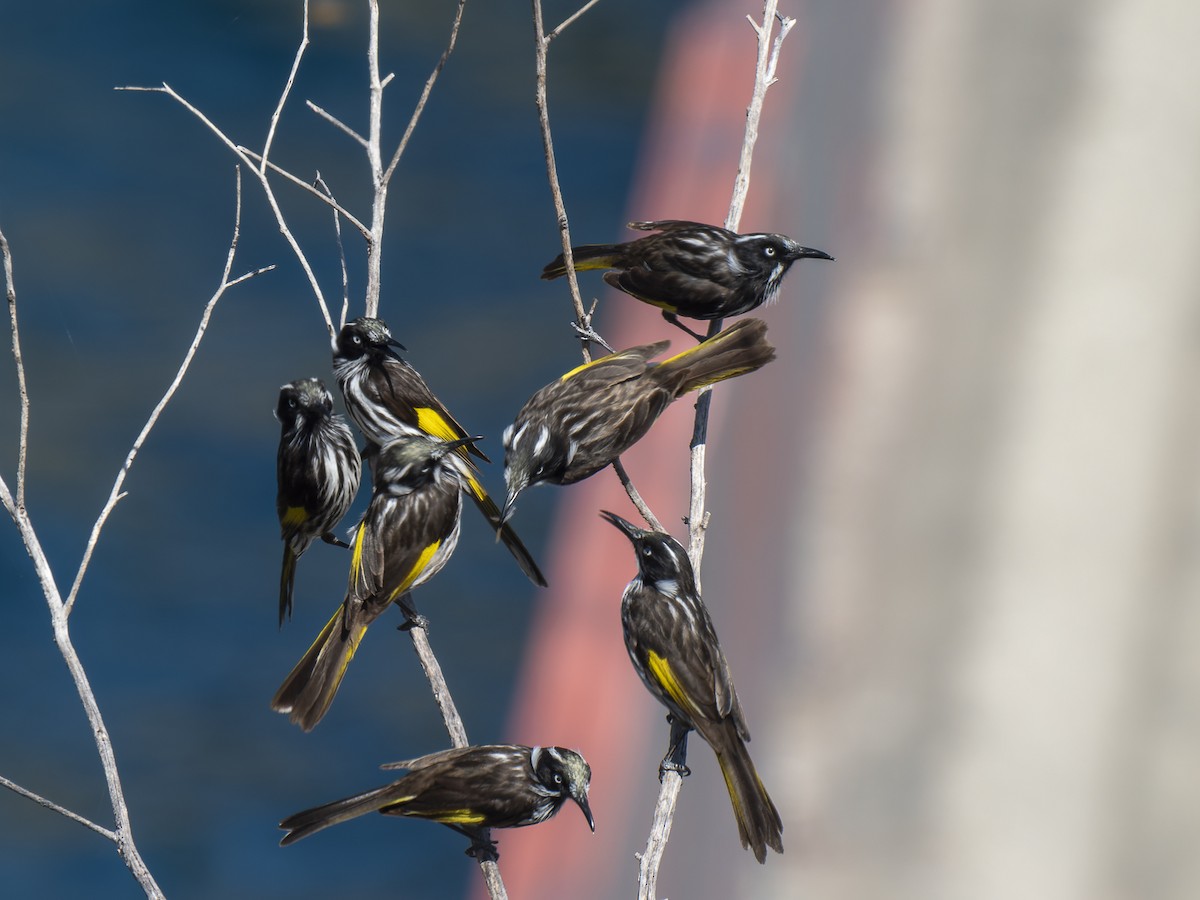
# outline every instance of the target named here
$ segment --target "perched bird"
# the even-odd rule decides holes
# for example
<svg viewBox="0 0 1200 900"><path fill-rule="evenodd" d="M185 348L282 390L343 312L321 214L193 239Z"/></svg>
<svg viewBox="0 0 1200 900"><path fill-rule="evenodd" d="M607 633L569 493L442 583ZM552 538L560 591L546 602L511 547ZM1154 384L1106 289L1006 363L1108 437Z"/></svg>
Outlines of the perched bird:
<svg viewBox="0 0 1200 900"><path fill-rule="evenodd" d="M665 319L700 339L704 338L680 322L677 317L708 320L743 314L774 300L784 275L798 258L834 259L822 250L801 246L785 235L769 233L740 234L718 226L679 220L628 223L631 229L656 233L620 244L583 245L571 248L576 271L610 269L602 276L607 284L660 309ZM559 256L542 270L542 279L554 279L567 273L563 255Z"/></svg>
<svg viewBox="0 0 1200 900"><path fill-rule="evenodd" d="M640 439L669 404L687 392L758 369L774 358L775 350L765 339L767 324L755 317L741 320L710 339L656 364L650 360L670 346L668 341L632 347L579 366L534 393L503 434L508 495L502 516L505 521L512 514L517 496L529 486L543 482L564 485L583 480L614 461Z"/></svg>
<svg viewBox="0 0 1200 900"><path fill-rule="evenodd" d="M606 510L600 516L621 530L634 546L639 572L627 585L622 597L621 614L626 645L632 664L649 691L668 709L672 725L672 747L663 765L682 768L682 763L672 759L682 748L688 730L695 730L713 748L729 791L743 847L749 847L761 864L765 859L767 846L782 854L782 821L755 769L745 744L750 736L730 672L708 612L698 592L693 569L684 548L669 535L640 528Z"/></svg>
<svg viewBox="0 0 1200 900"><path fill-rule="evenodd" d="M289 816L278 826L289 831L280 842L283 847L327 827L370 812L427 819L442 823L472 839L468 854L494 860L498 858L493 841L485 840L482 833L487 828L510 828L537 824L552 818L568 798L577 803L594 833L594 822L588 799L591 769L579 752L559 747L533 747L505 744L462 747L438 752L417 759L386 765L385 769L410 769L409 774L386 786Z"/></svg>
<svg viewBox="0 0 1200 900"><path fill-rule="evenodd" d="M291 382L281 387L275 414L282 426L277 456L277 512L284 544L279 603L279 626L292 613L295 573L298 559L316 538L344 547L349 546L336 537L332 530L346 513L358 490L361 476L361 459L350 430L342 417L333 413L332 396L320 380L309 378Z"/></svg>
<svg viewBox="0 0 1200 900"><path fill-rule="evenodd" d="M470 490L468 465L455 451L475 438L447 442L419 433L397 437L378 451L372 500L353 537L351 563L346 598L273 698L271 706L308 732L320 721L334 698L346 670L368 626L395 601L405 613L408 627L425 624L406 595L413 589L429 580L443 568L458 543L463 493Z"/></svg>
<svg viewBox="0 0 1200 900"><path fill-rule="evenodd" d="M380 319L361 317L345 325L337 337L333 359L333 372L342 391L347 411L369 443L368 454L400 434L426 434L449 441L466 439L467 433L432 392L420 374L394 351L404 348L391 334L386 324ZM464 442L459 452L468 465L467 476L472 499L531 581L540 586L546 586L546 581L532 556L513 529L502 521L499 510L480 482L469 453L487 462L487 457L470 442Z"/></svg>

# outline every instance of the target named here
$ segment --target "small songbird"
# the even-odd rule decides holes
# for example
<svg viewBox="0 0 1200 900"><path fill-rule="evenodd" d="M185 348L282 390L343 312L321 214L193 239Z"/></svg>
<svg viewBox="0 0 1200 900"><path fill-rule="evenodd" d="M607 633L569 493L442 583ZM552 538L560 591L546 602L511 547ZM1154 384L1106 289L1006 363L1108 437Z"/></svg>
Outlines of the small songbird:
<svg viewBox="0 0 1200 900"><path fill-rule="evenodd" d="M743 847L749 847L760 863L765 861L767 846L782 854L782 821L757 773L745 744L750 736L729 669L707 609L697 590L694 572L685 550L670 534L642 529L606 510L600 516L623 532L634 547L639 572L627 585L622 597L621 614L626 645L632 664L649 691L668 709L672 727L672 746L663 764L670 767L689 730L695 730L714 750L731 799Z"/></svg>
<svg viewBox="0 0 1200 900"><path fill-rule="evenodd" d="M336 340L333 361L334 374L342 391L347 411L368 441L367 456L400 434L426 434L449 441L464 439L469 435L432 392L420 374L396 353L396 349L405 349L391 334L385 322L374 318L361 317L345 324ZM469 441L458 451L466 463L469 488L472 499L531 581L540 586L546 586L546 581L532 556L514 530L501 520L500 511L477 477L478 473L470 459L471 454L486 462L488 458Z"/></svg>
<svg viewBox="0 0 1200 900"><path fill-rule="evenodd" d="M397 437L378 451L372 500L354 535L347 591L344 601L272 699L272 707L308 732L319 722L331 704L347 668L368 626L394 602L405 612L408 627L425 624L409 600L408 593L437 574L449 559L458 543L463 492L470 492L468 466L456 450L477 438L446 441L419 433Z"/></svg>
<svg viewBox="0 0 1200 900"><path fill-rule="evenodd" d="M349 546L336 537L332 530L346 513L358 490L361 476L361 459L350 430L343 418L333 412L332 396L320 379L310 378L291 382L281 387L275 414L282 426L277 456L277 512L284 544L279 601L279 624L292 613L296 566L300 557L316 538L343 547Z"/></svg>
<svg viewBox="0 0 1200 900"><path fill-rule="evenodd" d="M582 480L610 464L642 438L667 406L685 393L760 368L776 356L765 337L767 325L758 318L742 319L717 335L656 364L652 358L670 347L668 341L632 347L579 366L534 393L503 434L508 495L502 517L506 521L513 511L516 498L527 487L540 483L569 484Z"/></svg>
<svg viewBox="0 0 1200 900"><path fill-rule="evenodd" d="M413 760L388 764L385 769L409 769L409 773L391 784L289 816L278 825L289 832L280 841L283 847L330 826L370 812L435 820L465 835L473 842L467 854L484 859L498 859L494 842L482 838L484 829L521 827L541 823L553 817L569 797L580 807L593 833L595 826L588 799L591 769L579 752L559 747L534 747L506 744L470 746L441 751Z"/></svg>
<svg viewBox="0 0 1200 900"><path fill-rule="evenodd" d="M800 245L785 235L770 233L740 234L718 226L679 220L629 222L629 228L656 233L624 243L572 246L573 262L577 271L609 269L603 277L607 284L660 309L665 319L702 341L703 337L680 322L678 316L706 321L743 314L774 300L784 276L795 261L804 257L833 260L829 253ZM566 274L565 258L561 254L543 269L542 279L553 279Z"/></svg>

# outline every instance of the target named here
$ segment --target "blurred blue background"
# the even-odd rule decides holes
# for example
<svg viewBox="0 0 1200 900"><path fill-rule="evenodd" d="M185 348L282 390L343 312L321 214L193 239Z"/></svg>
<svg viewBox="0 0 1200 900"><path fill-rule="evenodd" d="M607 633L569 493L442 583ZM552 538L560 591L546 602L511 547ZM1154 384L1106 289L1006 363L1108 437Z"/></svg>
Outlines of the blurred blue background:
<svg viewBox="0 0 1200 900"><path fill-rule="evenodd" d="M400 822L278 851L275 824L284 814L383 782L374 766L443 747L446 735L408 643L384 618L372 631L327 719L309 736L268 711L267 700L343 595L346 555L317 545L300 562L295 619L279 634L274 623L280 549L274 509L275 400L279 384L304 375L330 379L328 339L312 294L252 178L245 178L241 242L234 273L274 263L278 269L226 294L188 377L140 455L93 560L72 618L72 633L111 732L140 849L164 890L172 897L443 897L463 892L475 869L462 861L462 839L445 829ZM299 41L301 4L283 0L6 4L0 36L0 225L12 246L32 411L27 504L64 593L70 585L87 535L134 437L173 375L220 274L234 219L234 159L196 119L164 95L113 91L114 86L169 83L239 141L258 148ZM534 105L534 54L528 6L469 2L458 44L392 184L383 259L382 314L411 352L407 356L494 459L500 459L499 433L529 393L578 358L565 334L570 315L561 291L536 277L558 246ZM562 179L573 200L575 233L607 236L621 219L665 23L680 4L608 0L553 45L551 106ZM9 525L0 528L0 566L5 624L0 634L0 701L5 721L0 773L106 825L111 815L91 736L48 628L48 614L24 551ZM470 509L455 560L417 599L432 621L431 637L474 741L501 740L534 591ZM344 204L367 219L367 166L359 148L304 107L307 98L366 132L365 3L315 0L311 44L274 144L274 161L306 178L319 170ZM6 791L0 791L0 885L9 897L132 896L139 893L107 841ZM449 33L452 3L383 4L381 66L395 75L385 100L385 154L394 146ZM279 182L275 188L332 304L342 293L331 215L301 192ZM0 366L0 465L14 486L18 413L12 362ZM535 555L543 555L552 491L529 493L515 522ZM351 316L362 313L362 250L349 232ZM573 10L573 4L547 3L547 28ZM495 464L485 475L499 493L503 474ZM552 341L556 352L527 352Z"/></svg>

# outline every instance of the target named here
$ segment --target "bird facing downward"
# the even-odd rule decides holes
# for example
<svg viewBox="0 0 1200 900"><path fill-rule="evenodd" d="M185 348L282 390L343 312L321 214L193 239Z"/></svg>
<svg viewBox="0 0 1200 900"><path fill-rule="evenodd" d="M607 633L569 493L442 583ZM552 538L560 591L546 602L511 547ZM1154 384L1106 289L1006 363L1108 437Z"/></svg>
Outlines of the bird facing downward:
<svg viewBox="0 0 1200 900"><path fill-rule="evenodd" d="M639 571L626 587L622 596L621 615L627 650L633 666L649 691L668 709L672 723L672 746L666 766L689 729L694 729L713 748L729 792L743 847L749 847L760 863L765 861L767 846L782 854L782 820L756 771L745 744L750 736L732 677L709 614L697 590L694 572L685 549L670 535L640 528L607 510L600 516L618 528L633 544Z"/></svg>
<svg viewBox="0 0 1200 900"><path fill-rule="evenodd" d="M300 557L316 538L344 547L348 546L331 531L346 513L358 490L361 476L361 459L350 430L342 417L333 413L332 396L320 380L309 378L291 382L281 387L275 414L282 426L277 456L277 512L284 544L279 601L279 624L291 615L296 566Z"/></svg>
<svg viewBox="0 0 1200 900"><path fill-rule="evenodd" d="M280 842L283 847L332 825L371 812L433 820L442 823L472 839L469 854L488 859L498 858L493 842L483 840L484 829L521 827L541 823L553 817L568 798L576 802L594 833L595 826L588 799L591 769L580 753L560 747L531 747L519 745L478 745L441 751L413 760L384 765L384 769L408 768L409 773L389 785L288 816L278 826L289 831Z"/></svg>
<svg viewBox="0 0 1200 900"><path fill-rule="evenodd" d="M517 497L525 488L539 483L570 484L588 477L611 463L643 437L668 405L683 394L760 368L775 357L774 349L765 337L767 326L760 318L742 319L717 335L659 363L651 359L669 347L668 341L633 347L578 366L533 394L504 433L505 472L508 494L502 518L512 515Z"/></svg>
<svg viewBox="0 0 1200 900"><path fill-rule="evenodd" d="M603 276L606 283L646 303L660 308L665 319L701 340L701 336L678 321L678 316L701 320L709 320L744 314L775 299L783 278L794 262L801 258L834 259L822 250L804 247L785 235L772 233L739 234L723 227L682 220L630 222L631 229L656 232L626 243L583 245L571 248L576 270L610 269ZM561 254L543 269L542 279L554 279L567 273L564 258Z"/></svg>

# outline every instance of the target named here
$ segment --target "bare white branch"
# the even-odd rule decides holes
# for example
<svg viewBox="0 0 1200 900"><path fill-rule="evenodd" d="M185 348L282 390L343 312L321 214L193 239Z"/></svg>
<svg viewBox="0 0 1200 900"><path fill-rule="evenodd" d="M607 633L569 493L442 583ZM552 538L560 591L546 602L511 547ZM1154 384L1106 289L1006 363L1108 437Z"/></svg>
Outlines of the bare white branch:
<svg viewBox="0 0 1200 900"><path fill-rule="evenodd" d="M340 220L338 212L341 208L334 202L335 210L333 218L335 236L338 249L341 268L343 294L341 312L339 320L339 327L343 327L348 318L349 300L348 273L345 249L340 226ZM318 170L315 179L315 186L328 196L332 202L333 196L331 190Z"/></svg>
<svg viewBox="0 0 1200 900"><path fill-rule="evenodd" d="M570 25L582 16L601 0L589 0L582 7L545 35L545 40L547 44L560 34Z"/></svg>
<svg viewBox="0 0 1200 900"><path fill-rule="evenodd" d="M230 287L271 270L274 266L263 267L234 278L230 277L240 234L241 204L241 176L239 167L236 173L236 205L234 229L220 283L203 310L196 332L175 376L135 440L115 480L109 496L92 528L83 556L65 605L64 616L69 617L104 525L118 502L125 495L121 489L137 455L167 405L173 397L187 372L207 329L209 321L217 303Z"/></svg>
<svg viewBox="0 0 1200 900"><path fill-rule="evenodd" d="M307 99L306 105L315 113L346 134L358 143L365 149L368 145L368 141L349 126L333 115L312 101Z"/></svg>
<svg viewBox="0 0 1200 900"><path fill-rule="evenodd" d="M0 501L12 519L29 556L49 607L55 641L74 682L93 734L106 782L117 828L111 832L4 780L6 786L115 840L118 853L147 895L155 900L164 896L141 857L134 841L120 777L108 732L86 673L70 639L67 611L49 563L31 521L21 493L14 497L5 480L0 475ZM1 234L14 341L18 347L15 312L16 294L12 277L11 250ZM22 403L28 403L21 377ZM24 468L21 464L18 477L23 487ZM23 375L23 365L18 354L18 369Z"/></svg>
<svg viewBox="0 0 1200 900"><path fill-rule="evenodd" d="M268 169L315 196L328 205L351 224L369 241L370 237L370 232L366 225L343 206L337 202L333 195L324 193L305 180L282 168L273 162L266 163ZM237 149L253 160L262 160L260 154L240 144Z"/></svg>
<svg viewBox="0 0 1200 900"><path fill-rule="evenodd" d="M16 506L23 510L25 506L26 471L30 407L26 381L26 376L21 347L18 324L15 283L10 245L0 230L0 254L2 254L5 279L7 304L9 310L12 350L16 369L20 411L17 482L16 480Z"/></svg>
<svg viewBox="0 0 1200 900"><path fill-rule="evenodd" d="M291 69L282 92L271 117L267 135L261 156L260 176L265 176L265 170L275 136L278 123L284 107L291 92L302 58L309 44L309 0L304 0L303 9L303 15L302 38L295 55Z"/></svg>
<svg viewBox="0 0 1200 900"><path fill-rule="evenodd" d="M0 775L0 785L7 789L90 829L114 842L118 842L118 836L115 832L103 827L80 815L42 796L19 785Z"/></svg>
<svg viewBox="0 0 1200 900"><path fill-rule="evenodd" d="M332 318L322 291L307 257L289 227L265 171L260 171L254 160L233 141L201 111L164 82L161 87L148 87L130 86L118 87L117 90L162 93L172 98L197 118L250 170L254 172L274 215L281 234L292 250L307 278L321 310L331 337L335 334Z"/></svg>
<svg viewBox="0 0 1200 900"><path fill-rule="evenodd" d="M427 79L404 133L383 176L385 184L390 180L408 144L427 103L434 85L455 47L465 7L466 0L458 0L456 11L447 45L431 74ZM393 77L389 75L381 85L381 89Z"/></svg>

